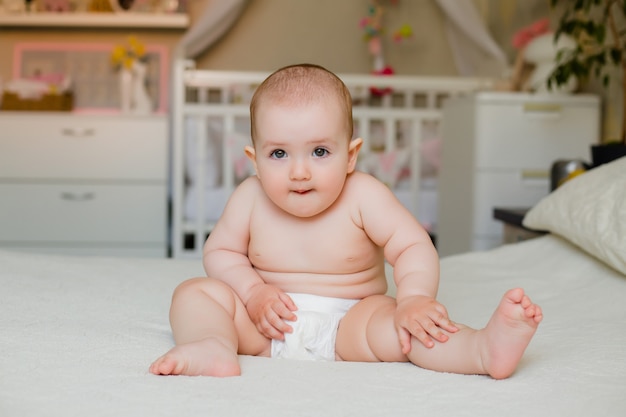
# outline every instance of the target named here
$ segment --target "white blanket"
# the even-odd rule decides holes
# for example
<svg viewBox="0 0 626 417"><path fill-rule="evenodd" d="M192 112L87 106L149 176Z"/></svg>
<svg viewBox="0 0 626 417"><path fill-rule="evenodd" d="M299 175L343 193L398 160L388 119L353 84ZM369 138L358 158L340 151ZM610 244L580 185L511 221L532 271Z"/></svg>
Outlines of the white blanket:
<svg viewBox="0 0 626 417"><path fill-rule="evenodd" d="M61 257L0 251L0 417L59 416L358 416L626 416L626 278L556 237L548 236L488 252L464 255L443 259L440 296L454 320L482 328L506 289L521 285L544 309L545 318L514 376L499 382L484 376L465 376L427 371L409 364L381 363L304 362L241 356L243 376L231 378L153 376L147 372L150 362L173 345L167 315L173 288L184 279L202 274L200 261Z"/></svg>

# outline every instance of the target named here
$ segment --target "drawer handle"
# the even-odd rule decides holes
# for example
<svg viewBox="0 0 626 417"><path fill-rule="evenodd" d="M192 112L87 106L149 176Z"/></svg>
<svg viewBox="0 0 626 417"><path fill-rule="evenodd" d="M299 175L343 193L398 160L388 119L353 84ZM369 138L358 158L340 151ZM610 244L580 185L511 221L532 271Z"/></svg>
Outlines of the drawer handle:
<svg viewBox="0 0 626 417"><path fill-rule="evenodd" d="M74 128L63 128L62 130L62 134L66 136L73 137L89 137L94 135L96 131L92 128L84 128L80 129Z"/></svg>
<svg viewBox="0 0 626 417"><path fill-rule="evenodd" d="M531 169L523 169L521 173L522 179L526 180L528 179L532 180L537 179L545 179L549 178L549 173L547 170Z"/></svg>
<svg viewBox="0 0 626 417"><path fill-rule="evenodd" d="M562 115L562 107L560 104L546 103L525 103L523 107L524 114L527 118L531 119L548 120L560 119Z"/></svg>
<svg viewBox="0 0 626 417"><path fill-rule="evenodd" d="M550 103L524 103L524 111L527 112L551 113L556 113L560 112L562 107L560 104Z"/></svg>
<svg viewBox="0 0 626 417"><path fill-rule="evenodd" d="M93 192L76 193L70 192L62 192L60 197L64 200L69 201L81 202L79 201L89 201L95 199L95 193Z"/></svg>

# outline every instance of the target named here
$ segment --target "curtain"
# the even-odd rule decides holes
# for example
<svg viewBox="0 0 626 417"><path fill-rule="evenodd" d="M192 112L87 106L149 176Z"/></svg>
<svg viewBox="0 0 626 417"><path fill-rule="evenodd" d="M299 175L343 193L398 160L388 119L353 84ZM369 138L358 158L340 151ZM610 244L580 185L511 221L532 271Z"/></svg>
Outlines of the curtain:
<svg viewBox="0 0 626 417"><path fill-rule="evenodd" d="M502 76L508 65L507 58L505 54L491 36L480 15L475 4L472 0L435 0L446 18L445 29L459 75L466 76Z"/></svg>
<svg viewBox="0 0 626 417"><path fill-rule="evenodd" d="M210 0L209 3L202 14L191 28L185 34L181 40L177 48L176 54L185 58L191 59L196 57L212 45L229 30L239 17L247 5L250 0Z"/></svg>

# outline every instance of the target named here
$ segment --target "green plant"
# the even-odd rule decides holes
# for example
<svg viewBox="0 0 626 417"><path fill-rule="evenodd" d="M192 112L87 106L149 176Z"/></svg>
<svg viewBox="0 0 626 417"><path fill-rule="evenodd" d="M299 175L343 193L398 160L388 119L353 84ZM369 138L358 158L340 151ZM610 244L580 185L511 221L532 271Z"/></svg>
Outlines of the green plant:
<svg viewBox="0 0 626 417"><path fill-rule="evenodd" d="M621 69L622 79L622 93L623 107L621 137L620 142L626 146L626 0L551 0L551 5L554 10L559 6L562 13L555 31L554 39L555 43L561 35L567 35L575 39L577 45L575 49L562 49L557 54L557 66L547 80L549 90L553 84L557 86L565 84L572 75L583 82L593 76L601 80L604 87L608 88L610 81L610 70L612 66Z"/></svg>

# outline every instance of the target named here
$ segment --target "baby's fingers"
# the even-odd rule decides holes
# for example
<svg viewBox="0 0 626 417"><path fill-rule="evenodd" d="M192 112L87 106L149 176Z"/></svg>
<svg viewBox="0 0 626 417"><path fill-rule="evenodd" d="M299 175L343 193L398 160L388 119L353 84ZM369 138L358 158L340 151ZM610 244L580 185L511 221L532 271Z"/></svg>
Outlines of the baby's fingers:
<svg viewBox="0 0 626 417"><path fill-rule="evenodd" d="M280 291L279 296L280 299L290 311L296 311L297 307L289 295L286 294ZM292 320L294 319L290 319L288 320ZM295 319L295 314L294 317Z"/></svg>
<svg viewBox="0 0 626 417"><path fill-rule="evenodd" d="M284 340L284 333L288 333L292 332L292 327L287 324L284 320L273 311L270 311L263 317L259 323L258 328L260 332L268 338L280 340Z"/></svg>
<svg viewBox="0 0 626 417"><path fill-rule="evenodd" d="M430 318L431 318L434 323L439 327L449 332L453 333L459 330L457 326L449 319L446 309L441 304L436 310L435 314L431 314Z"/></svg>
<svg viewBox="0 0 626 417"><path fill-rule="evenodd" d="M296 321L297 317L294 312L297 308L291 299L286 294L282 294L287 298L285 300L281 295L280 300L282 302L277 302L273 305L273 309L278 316L285 320Z"/></svg>
<svg viewBox="0 0 626 417"><path fill-rule="evenodd" d="M277 330L270 322L267 318L263 317L257 325L257 330L264 336L270 339L284 340L284 334Z"/></svg>
<svg viewBox="0 0 626 417"><path fill-rule="evenodd" d="M404 328L400 328L399 327L398 332L399 341L402 353L406 355L410 352L411 348L411 333L405 329Z"/></svg>
<svg viewBox="0 0 626 417"><path fill-rule="evenodd" d="M437 325L441 328L449 332L453 333L458 331L459 329L455 324L454 322L447 318L443 318L437 322Z"/></svg>
<svg viewBox="0 0 626 417"><path fill-rule="evenodd" d="M423 325L418 322L414 322L407 327L408 332L425 346L425 347L430 348L434 347L434 342L431 337L432 333L427 330L431 330L435 334L434 328L436 328L432 322L429 324ZM432 325L432 328L428 329L430 325Z"/></svg>

